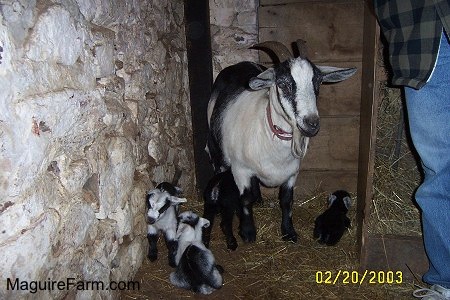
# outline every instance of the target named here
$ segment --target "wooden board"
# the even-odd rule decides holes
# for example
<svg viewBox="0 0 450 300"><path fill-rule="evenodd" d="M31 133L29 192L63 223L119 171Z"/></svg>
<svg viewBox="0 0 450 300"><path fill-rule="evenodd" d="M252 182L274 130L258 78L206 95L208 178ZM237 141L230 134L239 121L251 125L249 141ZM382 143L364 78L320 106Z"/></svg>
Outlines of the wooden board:
<svg viewBox="0 0 450 300"><path fill-rule="evenodd" d="M317 136L310 139L310 142L307 153L300 167L304 170L349 170L356 171L358 166L358 161L359 117L346 118L336 117L323 117L321 120L321 127Z"/></svg>
<svg viewBox="0 0 450 300"><path fill-rule="evenodd" d="M357 177L357 171L337 171L301 170L298 176L295 188L295 198L296 204L298 201L302 202L307 198L322 193L328 194L336 190L341 189L349 191L352 195L356 195ZM278 189L261 187L262 193L267 196L274 199L278 198Z"/></svg>
<svg viewBox="0 0 450 300"><path fill-rule="evenodd" d="M323 61L362 61L363 15L363 2L315 2L313 3L295 3L287 5L271 6L260 7L259 14L259 41L275 40L283 43L287 45L300 38L307 41L309 57L312 61L320 62ZM270 61L270 59L262 53L260 61Z"/></svg>
<svg viewBox="0 0 450 300"><path fill-rule="evenodd" d="M420 281L422 276L428 269L428 263L426 255L423 248L423 242L421 237L414 237L394 235L376 235L372 234L367 240L365 246L368 252L365 263L361 264L361 268L360 272L364 272L364 270L372 270L376 271L381 270L386 271L401 272L403 277L403 281L415 279Z"/></svg>
<svg viewBox="0 0 450 300"><path fill-rule="evenodd" d="M356 191L357 181L357 171L334 171L326 170L328 171L311 170L313 171L305 170L301 170L298 177L296 187L296 194L304 196L305 195L314 195L318 193L330 193L336 190L341 189L346 190L355 195Z"/></svg>

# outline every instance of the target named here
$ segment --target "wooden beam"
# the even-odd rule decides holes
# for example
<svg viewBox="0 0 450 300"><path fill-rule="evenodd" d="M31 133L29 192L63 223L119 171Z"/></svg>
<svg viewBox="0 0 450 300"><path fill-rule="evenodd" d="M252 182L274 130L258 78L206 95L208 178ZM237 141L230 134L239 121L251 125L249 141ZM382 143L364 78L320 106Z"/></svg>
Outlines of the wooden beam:
<svg viewBox="0 0 450 300"><path fill-rule="evenodd" d="M377 88L376 65L379 34L378 26L372 8L372 1L365 1L364 16L363 60L362 67L364 71L362 74L360 116L359 156L358 168L357 203L357 235L358 245L360 249L360 262L362 269L366 265L367 257L367 247L366 242L368 235L368 231L367 222L370 215L372 196L372 189L374 166L376 131L377 107Z"/></svg>
<svg viewBox="0 0 450 300"><path fill-rule="evenodd" d="M189 80L191 109L193 133L196 185L197 191L200 192L204 189L213 172L208 156L204 149L208 132L207 113L207 106L211 92L213 75L212 66L212 56L210 32L210 25L209 4L209 0L185 0L185 24L187 51Z"/></svg>

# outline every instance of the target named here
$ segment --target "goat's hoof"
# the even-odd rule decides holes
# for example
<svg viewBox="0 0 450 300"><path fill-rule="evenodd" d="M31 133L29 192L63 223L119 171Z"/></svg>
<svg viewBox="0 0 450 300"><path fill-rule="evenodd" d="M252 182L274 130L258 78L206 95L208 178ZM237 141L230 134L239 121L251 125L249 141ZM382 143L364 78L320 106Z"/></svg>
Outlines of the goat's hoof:
<svg viewBox="0 0 450 300"><path fill-rule="evenodd" d="M252 229L241 230L240 229L239 234L243 241L248 243L257 241L256 240L256 229L254 228L250 228Z"/></svg>
<svg viewBox="0 0 450 300"><path fill-rule="evenodd" d="M153 262L153 261L157 260L157 253L149 253L147 256L149 260Z"/></svg>
<svg viewBox="0 0 450 300"><path fill-rule="evenodd" d="M227 241L227 249L234 251L237 249L238 245L236 239L234 239L230 241Z"/></svg>
<svg viewBox="0 0 450 300"><path fill-rule="evenodd" d="M297 233L296 232L293 232L285 234L282 236L282 238L284 241L288 241L296 243L298 239Z"/></svg>

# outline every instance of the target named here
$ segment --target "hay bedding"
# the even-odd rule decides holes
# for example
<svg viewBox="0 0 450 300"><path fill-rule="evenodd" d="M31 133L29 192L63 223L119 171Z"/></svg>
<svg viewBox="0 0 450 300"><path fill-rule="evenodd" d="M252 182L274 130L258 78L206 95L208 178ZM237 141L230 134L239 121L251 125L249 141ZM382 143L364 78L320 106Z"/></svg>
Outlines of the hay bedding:
<svg viewBox="0 0 450 300"><path fill-rule="evenodd" d="M406 235L405 236L421 236L420 215L419 211L414 204L413 195L422 179L417 156L413 149L407 129L407 116L403 101L403 96L400 88L393 88L388 85L388 79L391 75L386 67L387 53L383 43L379 43L377 62L378 77L381 79L378 83L379 100L377 118L374 177L373 184L373 197L371 213L368 224L369 233Z"/></svg>
<svg viewBox="0 0 450 300"><path fill-rule="evenodd" d="M413 197L414 192L421 181L421 176L415 156L412 152L402 116L402 97L400 89L387 87L384 81L380 85L380 101L377 122L377 133L374 178L374 190L372 216L370 216L369 229L370 233L391 233L409 236L420 236L421 232L419 211L414 204Z"/></svg>
<svg viewBox="0 0 450 300"><path fill-rule="evenodd" d="M220 217L217 218L212 232L211 247L217 262L225 268L224 279L224 286L210 295L200 295L171 286L169 275L172 270L167 263L167 251L162 238L158 241L159 259L152 264L146 258L135 279L141 282L140 291L127 291L122 294L122 299L183 299L187 298L200 299L358 299L409 299L413 288L411 282L398 285L371 285L367 283L359 284L317 284L315 278L316 271L358 270L358 261L356 247L356 226L349 230L335 247L320 246L312 237L314 219L325 209L327 194L317 194L303 201L296 199L294 205L294 223L300 239L296 245L282 241L280 237L280 228L281 212L276 199L266 198L263 204L255 206L254 210L257 229L257 242L250 244L244 244L237 235L237 219L235 223L235 231L239 246L235 252L227 251L224 237L219 227ZM183 210L191 209L201 214L203 210L201 201L191 200L183 206ZM355 224L355 206L348 212L353 224Z"/></svg>

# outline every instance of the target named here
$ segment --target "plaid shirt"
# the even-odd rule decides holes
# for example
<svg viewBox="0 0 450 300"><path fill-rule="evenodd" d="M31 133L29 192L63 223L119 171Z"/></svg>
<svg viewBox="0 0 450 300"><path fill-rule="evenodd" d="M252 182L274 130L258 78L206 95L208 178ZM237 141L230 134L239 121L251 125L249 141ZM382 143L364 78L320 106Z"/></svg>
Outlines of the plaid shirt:
<svg viewBox="0 0 450 300"><path fill-rule="evenodd" d="M403 85L419 89L427 82L434 68L440 44L441 36L443 28L445 28L446 33L450 35L450 0L374 0L375 9L381 29L389 44L389 57L393 73L392 83L395 85Z"/></svg>

